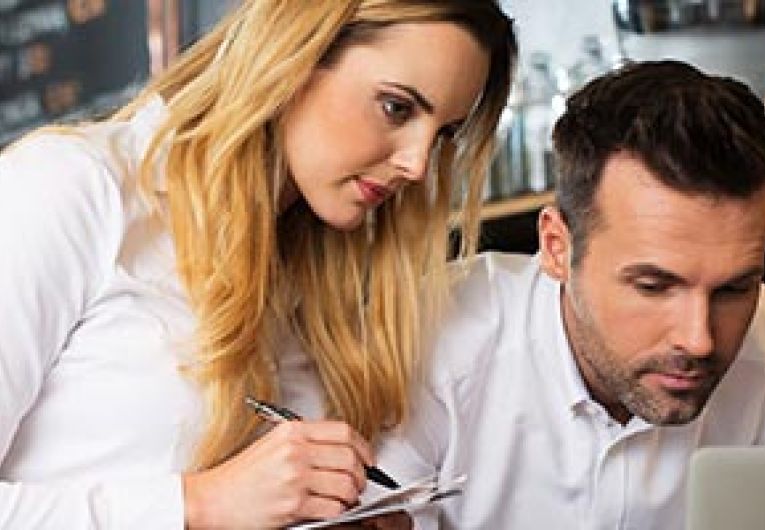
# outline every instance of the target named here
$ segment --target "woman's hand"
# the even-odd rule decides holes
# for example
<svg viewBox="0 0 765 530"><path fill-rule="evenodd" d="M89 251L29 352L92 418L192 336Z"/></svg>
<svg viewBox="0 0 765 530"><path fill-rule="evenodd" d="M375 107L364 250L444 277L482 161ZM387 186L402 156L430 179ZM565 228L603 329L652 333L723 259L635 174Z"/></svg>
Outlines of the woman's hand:
<svg viewBox="0 0 765 530"><path fill-rule="evenodd" d="M366 483L364 465L373 465L372 451L364 439L345 423L333 421L290 421L280 424L240 453L216 467L209 470L184 474L183 481L187 528L277 528L305 519L323 519L338 515L356 502Z"/></svg>

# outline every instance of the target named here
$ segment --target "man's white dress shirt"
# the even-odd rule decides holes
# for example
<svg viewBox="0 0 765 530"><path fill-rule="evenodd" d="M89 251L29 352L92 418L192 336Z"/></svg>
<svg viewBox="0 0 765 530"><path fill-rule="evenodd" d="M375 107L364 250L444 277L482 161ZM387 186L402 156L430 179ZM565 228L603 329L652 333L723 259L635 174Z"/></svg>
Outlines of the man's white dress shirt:
<svg viewBox="0 0 765 530"><path fill-rule="evenodd" d="M760 445L763 441L765 410L765 329L762 310L758 312L741 352L698 419L684 426L655 427L635 417L624 426L612 420L603 408L591 398L571 354L561 318L560 285L540 271L537 257L489 254L476 259L457 288L453 307L436 333L430 360L432 369L415 402L411 424L385 442L378 463L402 480L435 473L444 480L466 473L467 479L464 495L442 501L441 527L449 529L526 530L682 530L684 526L684 497L689 458L695 448L712 445ZM421 529L435 527L436 513L419 513L418 522Z"/></svg>
<svg viewBox="0 0 765 530"><path fill-rule="evenodd" d="M0 158L0 528L70 530L98 528L131 529L182 529L184 525L180 472L187 467L203 424L203 408L197 389L177 368L190 360L195 321L175 270L173 243L164 225L149 213L138 193L136 179L138 166L152 135L167 113L163 102L157 97L128 122L95 124L76 134L40 135L13 147ZM284 402L310 418L321 414L321 391L309 362L295 347L285 346L279 367Z"/></svg>

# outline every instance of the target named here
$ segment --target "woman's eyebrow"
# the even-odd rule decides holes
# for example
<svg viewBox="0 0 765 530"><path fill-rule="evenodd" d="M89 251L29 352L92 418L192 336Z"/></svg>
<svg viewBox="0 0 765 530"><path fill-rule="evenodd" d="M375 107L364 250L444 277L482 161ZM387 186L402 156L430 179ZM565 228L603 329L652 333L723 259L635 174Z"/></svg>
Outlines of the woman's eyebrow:
<svg viewBox="0 0 765 530"><path fill-rule="evenodd" d="M391 86L408 93L416 102L425 111L429 114L432 114L434 110L433 104L415 88L411 86L395 82L383 82L382 85Z"/></svg>

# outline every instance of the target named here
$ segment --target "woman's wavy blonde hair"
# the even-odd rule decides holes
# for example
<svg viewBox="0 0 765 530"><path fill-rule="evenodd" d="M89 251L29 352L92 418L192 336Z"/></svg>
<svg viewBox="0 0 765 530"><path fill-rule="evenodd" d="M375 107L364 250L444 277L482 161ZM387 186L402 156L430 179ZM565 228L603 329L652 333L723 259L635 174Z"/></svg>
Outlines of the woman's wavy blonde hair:
<svg viewBox="0 0 765 530"><path fill-rule="evenodd" d="M493 152L494 130L507 98L517 50L512 25L493 0L246 0L114 117L124 120L158 93L165 98L170 115L152 141L141 169L142 188L156 200L155 167L164 162L171 228L177 252L177 266L198 320L198 352L192 372L204 392L209 414L205 435L198 449L195 467L202 469L222 461L251 441L259 421L243 407L245 395L278 400L276 373L280 339L286 331L296 335L316 366L326 395L327 415L345 420L370 439L405 417L409 386L417 372L423 317L430 314L421 297L424 282L442 296L448 283L445 272L449 249L449 215L452 196L464 196L461 255L470 254L475 245L480 201L486 169ZM491 55L490 75L479 103L466 126L460 145L444 141L437 145L428 186L411 186L376 210L374 221L351 232L341 232L322 223L302 201L279 216L276 208L286 169L279 137L280 113L317 68L328 68L346 47L373 40L380 29L401 22L450 21L468 30Z"/></svg>

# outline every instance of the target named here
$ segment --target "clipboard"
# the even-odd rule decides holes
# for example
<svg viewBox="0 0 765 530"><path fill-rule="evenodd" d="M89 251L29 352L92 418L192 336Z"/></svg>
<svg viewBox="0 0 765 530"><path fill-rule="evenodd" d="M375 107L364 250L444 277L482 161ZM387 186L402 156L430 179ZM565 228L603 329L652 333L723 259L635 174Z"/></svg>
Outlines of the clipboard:
<svg viewBox="0 0 765 530"><path fill-rule="evenodd" d="M305 522L287 527L292 530L311 530L331 527L335 525L348 523L399 511L415 511L445 498L462 494L462 486L466 480L466 475L461 475L445 483L439 484L435 477L425 478L399 489L384 493L357 506L336 517L325 520Z"/></svg>

